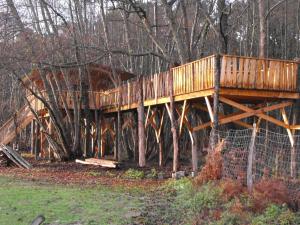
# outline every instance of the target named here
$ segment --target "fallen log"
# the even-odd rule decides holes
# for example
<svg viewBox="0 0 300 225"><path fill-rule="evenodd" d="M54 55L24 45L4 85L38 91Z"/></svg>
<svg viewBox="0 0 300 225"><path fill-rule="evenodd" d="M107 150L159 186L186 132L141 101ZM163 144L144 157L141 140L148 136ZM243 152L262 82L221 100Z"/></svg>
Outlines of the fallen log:
<svg viewBox="0 0 300 225"><path fill-rule="evenodd" d="M109 168L117 168L119 164L118 162L110 160L100 159L92 158L87 159L83 160L85 161L77 159L74 161L77 163L79 163L87 165L93 165Z"/></svg>

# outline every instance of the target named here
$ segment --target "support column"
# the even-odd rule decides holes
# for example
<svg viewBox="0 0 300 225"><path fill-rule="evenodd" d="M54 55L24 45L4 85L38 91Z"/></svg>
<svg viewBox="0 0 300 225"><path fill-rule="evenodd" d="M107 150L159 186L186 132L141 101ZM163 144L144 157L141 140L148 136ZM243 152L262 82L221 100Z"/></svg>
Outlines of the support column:
<svg viewBox="0 0 300 225"><path fill-rule="evenodd" d="M179 167L179 152L178 133L178 126L177 122L175 118L175 105L174 101L173 84L173 79L172 72L170 71L168 80L169 82L169 91L170 103L170 107L166 102L166 107L170 118L171 124L171 129L173 140L173 172L176 173Z"/></svg>
<svg viewBox="0 0 300 225"><path fill-rule="evenodd" d="M117 138L118 134L118 118L116 117L118 117L117 115L114 119L114 123L115 137L112 137L115 144L114 145L114 160L118 160L118 136Z"/></svg>
<svg viewBox="0 0 300 225"><path fill-rule="evenodd" d="M214 86L213 105L213 120L211 138L211 147L212 151L215 147L216 143L216 130L218 129L219 123L219 116L218 118L219 112L219 97L220 85L221 61L220 62L221 58L220 55L216 55L215 58L215 65L214 82Z"/></svg>
<svg viewBox="0 0 300 225"><path fill-rule="evenodd" d="M36 160L40 157L38 157L39 151L39 144L40 128L40 124L39 126L38 122L36 122L35 131L36 129L35 136L34 151L35 158Z"/></svg>
<svg viewBox="0 0 300 225"><path fill-rule="evenodd" d="M145 128L144 123L145 125L144 118L144 113L143 86L143 79L140 77L138 81L139 82L138 99L138 106L137 110L138 114L138 140L139 158L139 166L141 167L145 167L146 163L145 148L145 141L146 143L145 134Z"/></svg>
<svg viewBox="0 0 300 225"><path fill-rule="evenodd" d="M97 159L100 155L101 158L101 140L102 136L101 127L101 118L99 115L97 125L96 127L97 131L96 130L97 136L97 149L98 147L97 156L96 155Z"/></svg>
<svg viewBox="0 0 300 225"><path fill-rule="evenodd" d="M36 137L35 126L35 120L32 120L31 123L31 128L30 133L31 131L30 135L31 133L31 141L30 143L31 155L35 154L34 153L35 137L36 139L35 135Z"/></svg>
<svg viewBox="0 0 300 225"><path fill-rule="evenodd" d="M50 161L54 158L53 149L51 147L50 143L48 143L48 150L49 156L48 156ZM49 118L49 133L51 137L52 138L53 138L52 136L54 133L53 127L53 123L50 117Z"/></svg>
<svg viewBox="0 0 300 225"><path fill-rule="evenodd" d="M138 142L139 144L138 128L138 117L136 112L134 112L133 115L135 120L136 126L132 126L131 130L132 129L135 129L133 130L134 146L134 162L138 163L139 155L139 146Z"/></svg>

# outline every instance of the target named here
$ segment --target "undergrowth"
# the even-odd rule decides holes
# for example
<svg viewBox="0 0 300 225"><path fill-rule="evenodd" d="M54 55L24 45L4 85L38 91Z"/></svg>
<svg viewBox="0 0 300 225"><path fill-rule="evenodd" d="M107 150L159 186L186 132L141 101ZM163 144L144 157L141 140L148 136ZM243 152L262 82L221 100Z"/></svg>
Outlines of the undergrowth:
<svg viewBox="0 0 300 225"><path fill-rule="evenodd" d="M132 168L128 169L124 174L123 177L127 179L142 179L146 176L145 175L144 171L133 169Z"/></svg>

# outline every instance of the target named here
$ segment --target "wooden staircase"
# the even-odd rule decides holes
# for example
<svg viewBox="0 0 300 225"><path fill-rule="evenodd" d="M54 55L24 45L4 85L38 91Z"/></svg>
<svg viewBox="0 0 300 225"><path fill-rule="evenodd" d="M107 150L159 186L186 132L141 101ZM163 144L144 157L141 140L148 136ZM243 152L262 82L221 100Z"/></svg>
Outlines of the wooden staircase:
<svg viewBox="0 0 300 225"><path fill-rule="evenodd" d="M26 127L34 118L34 116L30 109L28 105L25 105L13 116L4 124L2 126L0 129L0 144L6 145L10 143L22 129L26 128Z"/></svg>

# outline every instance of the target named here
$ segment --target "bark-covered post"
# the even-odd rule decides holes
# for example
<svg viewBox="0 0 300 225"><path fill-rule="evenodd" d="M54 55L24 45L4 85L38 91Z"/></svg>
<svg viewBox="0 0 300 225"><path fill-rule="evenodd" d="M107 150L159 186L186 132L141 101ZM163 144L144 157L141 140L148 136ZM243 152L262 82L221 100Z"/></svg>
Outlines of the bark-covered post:
<svg viewBox="0 0 300 225"><path fill-rule="evenodd" d="M96 127L97 131L96 129L97 137L97 147L98 151L97 154L97 158L100 157L101 157L101 140L102 136L101 129L101 115L98 115L98 122L96 119L97 124Z"/></svg>
<svg viewBox="0 0 300 225"><path fill-rule="evenodd" d="M139 147L137 146L139 146L138 142L139 144L138 128L138 119L137 112L133 112L133 117L135 121L136 125L137 126L132 126L131 129L133 129L133 133L134 149L134 162L138 163L139 153Z"/></svg>
<svg viewBox="0 0 300 225"><path fill-rule="evenodd" d="M194 175L196 175L198 171L198 147L197 136L196 131L189 131L190 133L192 154L192 169L194 173ZM194 108L193 107L191 111L190 115L191 113L190 119L191 117L191 126L194 127L196 123L196 116L195 116L197 112L196 112Z"/></svg>
<svg viewBox="0 0 300 225"><path fill-rule="evenodd" d="M36 132L35 131L35 136L34 151L35 158L37 161L39 152L39 148L38 145L39 147L39 143L38 139L39 141L40 130L40 126L38 122L36 122L35 130Z"/></svg>
<svg viewBox="0 0 300 225"><path fill-rule="evenodd" d="M30 145L31 151L31 155L35 154L34 153L35 137L36 139L35 134L36 136L35 127L35 120L32 120L31 125L31 131L30 129L31 135L31 140Z"/></svg>
<svg viewBox="0 0 300 225"><path fill-rule="evenodd" d="M173 84L173 79L172 70L170 70L169 77L169 86L168 84L169 89L170 105L169 110L169 114L171 125L171 129L173 140L173 172L177 172L177 171L179 167L179 154L178 131L178 126L177 121L175 118L175 105L174 101Z"/></svg>
<svg viewBox="0 0 300 225"><path fill-rule="evenodd" d="M218 129L219 123L219 116L218 118L219 110L219 99L220 83L221 65L221 58L219 54L218 53L215 57L214 62L214 85L213 104L213 120L211 136L211 149L214 150L216 143L216 130Z"/></svg>
<svg viewBox="0 0 300 225"><path fill-rule="evenodd" d="M143 80L141 76L138 80L138 88L139 86L138 95L138 106L137 110L138 114L138 140L139 158L139 166L141 167L145 167L146 163L145 148L145 132L144 119L145 121L144 114L144 102L143 97L144 99L143 92Z"/></svg>
<svg viewBox="0 0 300 225"><path fill-rule="evenodd" d="M253 170L252 172L254 158L255 144L256 134L257 132L256 125L254 122L253 127L253 129L251 138L250 143L248 156L247 171L247 187L249 192L252 192L253 186Z"/></svg>
<svg viewBox="0 0 300 225"><path fill-rule="evenodd" d="M291 156L290 173L291 177L296 178L296 169L297 171L296 159L297 151L294 143L292 147L291 148ZM293 125L297 125L300 123L300 119L299 115L300 111L300 99L296 99L295 103L293 106L293 119L292 123ZM297 66L297 81L296 85L297 89L297 92L300 92L300 64L297 65L296 63L294 66ZM293 136L297 131L296 129L293 133ZM298 59L298 62L300 63L300 59Z"/></svg>
<svg viewBox="0 0 300 225"><path fill-rule="evenodd" d="M51 149L51 145L52 144L48 143L48 154L49 154L48 156L50 161L54 158L53 151L52 147ZM54 134L53 123L50 117L49 118L49 134L52 136Z"/></svg>

